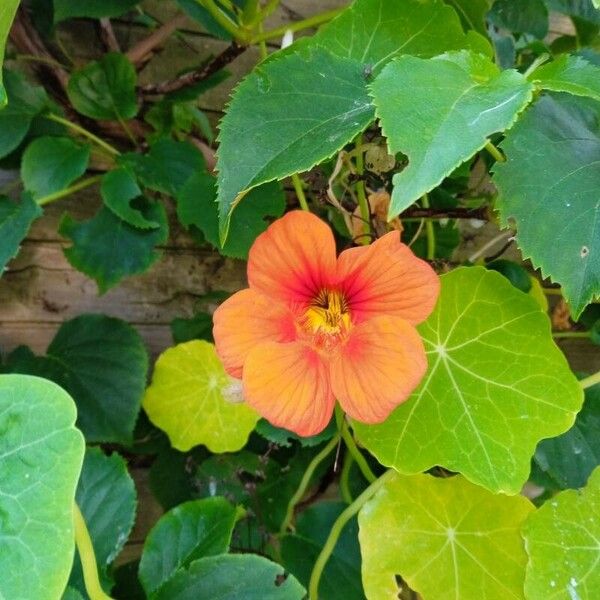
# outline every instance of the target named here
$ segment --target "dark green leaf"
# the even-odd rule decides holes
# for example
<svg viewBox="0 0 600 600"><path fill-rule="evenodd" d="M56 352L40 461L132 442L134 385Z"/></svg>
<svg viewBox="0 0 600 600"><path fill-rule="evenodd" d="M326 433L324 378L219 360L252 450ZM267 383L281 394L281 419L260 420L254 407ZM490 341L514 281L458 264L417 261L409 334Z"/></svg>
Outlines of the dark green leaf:
<svg viewBox="0 0 600 600"><path fill-rule="evenodd" d="M561 94L541 97L508 134L501 147L509 160L503 164L496 163L494 180L499 190L498 207L503 225L513 218L517 226L517 241L525 257L530 258L534 266L541 269L543 276L561 284L575 319L600 290L600 206L598 202L598 191L600 187L600 103L584 98Z"/></svg>
<svg viewBox="0 0 600 600"><path fill-rule="evenodd" d="M212 329L213 325L212 317L209 313L199 312L189 319L181 318L172 319L170 326L174 344L180 344L195 339L202 339L213 343Z"/></svg>
<svg viewBox="0 0 600 600"><path fill-rule="evenodd" d="M82 145L70 138L66 137L44 136L36 139L28 146L23 155L21 170L21 175L26 190L32 193L33 197L37 200L66 188L76 179L85 173L88 165L90 154L90 145Z"/></svg>
<svg viewBox="0 0 600 600"><path fill-rule="evenodd" d="M600 386L596 385L585 390L585 399L583 407L571 429L559 437L542 440L538 446L534 457L535 467L543 472L545 476L550 478L556 487L560 489L572 488L577 489L583 487L592 471L600 464Z"/></svg>
<svg viewBox="0 0 600 600"><path fill-rule="evenodd" d="M130 119L136 115L138 109L135 88L137 78L134 67L125 55L115 52L106 54L98 61L91 62L71 75L68 84L67 93L71 102L76 110L82 114L93 119L116 120Z"/></svg>
<svg viewBox="0 0 600 600"><path fill-rule="evenodd" d="M231 36L211 15L209 11L196 0L176 0L180 7L193 19L199 23L205 28L207 32L219 38L226 40L230 40ZM240 8L244 7L245 0L234 0L233 3ZM224 11L230 18L234 18L234 15L228 11Z"/></svg>
<svg viewBox="0 0 600 600"><path fill-rule="evenodd" d="M66 19L77 17L88 17L95 18L120 16L133 8L140 0L78 0L74 2L73 0L54 0L54 22L57 23Z"/></svg>
<svg viewBox="0 0 600 600"><path fill-rule="evenodd" d="M567 92L574 95L591 97L600 102L600 66L595 65L580 57L563 55L552 62L541 66L532 73L530 78L539 88L559 92Z"/></svg>
<svg viewBox="0 0 600 600"><path fill-rule="evenodd" d="M219 239L218 208L216 202L216 179L204 171L192 177L182 189L177 198L177 212L180 222L187 227L192 225L201 230L208 241L219 249L220 253L226 256L246 259L250 248L258 235L267 229L268 223L264 218L281 216L285 209L285 198L280 183L272 182L255 188L246 195L236 208L231 217L229 235L224 246L220 246Z"/></svg>
<svg viewBox="0 0 600 600"><path fill-rule="evenodd" d="M519 113L530 100L533 86L520 74L514 70L500 72L487 58L464 51L426 60L409 56L403 56L389 63L373 83L372 92L383 131L388 139L388 145L392 153L402 152L408 155L409 165L394 177L394 187L388 217L395 217L423 195L441 183L444 178L486 144L488 136L511 126Z"/></svg>
<svg viewBox="0 0 600 600"><path fill-rule="evenodd" d="M515 262L503 259L498 259L485 265L487 269L494 270L505 276L516 288L528 294L532 286L531 279L528 273L523 266Z"/></svg>
<svg viewBox="0 0 600 600"><path fill-rule="evenodd" d="M89 448L86 453L76 495L76 501L81 510L91 536L100 576L107 592L112 585L109 571L110 567L124 546L128 538L134 523L137 503L134 483L128 472L126 463L117 453L107 456L98 448ZM79 556L76 556L69 584L84 593L85 589Z"/></svg>
<svg viewBox="0 0 600 600"><path fill-rule="evenodd" d="M21 242L26 236L32 223L36 219L42 214L41 210L28 193L23 193L19 203L11 201L7 196L0 196L0 275L3 272L7 264L18 252Z"/></svg>
<svg viewBox="0 0 600 600"><path fill-rule="evenodd" d="M215 497L187 502L175 508L162 517L149 533L145 542L139 570L140 579L147 594L151 596L179 570L186 569L194 561L203 557L223 554L228 551L234 525L239 516L239 510L223 498Z"/></svg>
<svg viewBox="0 0 600 600"><path fill-rule="evenodd" d="M148 356L139 334L130 326L121 320L100 315L82 315L63 324L49 346L45 357L37 357L26 348L19 348L8 357L8 369L12 372L32 374L51 379L63 387L73 396L78 408L78 426L84 433L88 442L130 442L145 386L148 367Z"/></svg>
<svg viewBox="0 0 600 600"><path fill-rule="evenodd" d="M493 5L488 15L490 22L499 27L515 33L526 33L534 36L539 39L543 39L547 35L549 23L548 18L548 10L543 0L496 0Z"/></svg>
<svg viewBox="0 0 600 600"><path fill-rule="evenodd" d="M102 179L101 188L101 193L104 203L118 218L132 226L142 229L154 229L160 227L160 223L156 221L151 221L145 218L140 209L132 205L132 201L139 199L142 193L135 178L127 168L119 168L106 173ZM142 206L148 203L142 199Z"/></svg>
<svg viewBox="0 0 600 600"><path fill-rule="evenodd" d="M0 8L0 108L4 107L7 102L7 94L2 82L2 73L1 68L4 60L5 48L11 26L19 4L19 0L4 0Z"/></svg>
<svg viewBox="0 0 600 600"><path fill-rule="evenodd" d="M4 70L4 84L9 103L0 110L0 158L4 157L17 148L25 138L30 128L32 120L47 106L48 98L43 88L30 85L22 74L14 71Z"/></svg>
<svg viewBox="0 0 600 600"><path fill-rule="evenodd" d="M295 534L285 535L281 540L281 553L283 566L296 576L301 583L307 587L314 564L336 519L347 506L340 502L322 502L309 508L299 515ZM323 573L319 587L319 596L328 600L363 600L365 596L362 587L360 568L361 564L360 550L358 540L358 524L355 516L350 522L346 524Z"/></svg>
<svg viewBox="0 0 600 600"><path fill-rule="evenodd" d="M63 251L73 266L95 280L101 293L105 292L125 277L145 272L161 256L155 247L166 242L168 237L168 225L164 207L158 202L146 204L141 211L146 220L159 223L159 229L142 230L129 225L115 216L112 211L104 207L89 221L77 222L68 215L63 216L58 232L72 241L73 245Z"/></svg>
<svg viewBox="0 0 600 600"><path fill-rule="evenodd" d="M365 65L369 65L375 72L388 61L402 53L427 58L452 50L468 49L490 55L491 47L486 39L474 31L464 33L459 18L453 9L440 0L398 0L394 2L387 0L355 0L351 6L330 23L324 26L312 39L313 43L323 46L338 56L355 59Z"/></svg>
<svg viewBox="0 0 600 600"><path fill-rule="evenodd" d="M61 600L84 600L84 598L77 589L74 588L69 586L64 592L64 593Z"/></svg>
<svg viewBox="0 0 600 600"><path fill-rule="evenodd" d="M372 104L366 90L362 64L358 61L334 56L322 48L315 47L270 60L256 68L237 88L221 125L218 168L220 237L223 241L227 235L230 215L239 194L264 183L306 170L332 155L350 141L368 125L374 117Z"/></svg>
<svg viewBox="0 0 600 600"><path fill-rule="evenodd" d="M458 14L465 29L472 29L486 36L487 32L486 21L486 15L492 4L492 0L445 0L446 3L454 8Z"/></svg>
<svg viewBox="0 0 600 600"><path fill-rule="evenodd" d="M550 9L566 14L572 17L576 17L596 24L600 24L600 10L592 4L594 0L544 0Z"/></svg>
<svg viewBox="0 0 600 600"><path fill-rule="evenodd" d="M160 589L154 600L237 600L302 600L305 596L305 590L292 575L287 575L282 567L260 556L249 554L215 556L203 558L192 563L188 570L181 570Z"/></svg>
<svg viewBox="0 0 600 600"><path fill-rule="evenodd" d="M334 418L322 432L316 435L307 437L303 437L285 429L274 426L265 419L261 419L258 423L256 428L256 432L269 441L283 447L290 447L293 441L299 442L302 446L309 447L315 446L331 439L337 430L337 425Z"/></svg>
<svg viewBox="0 0 600 600"><path fill-rule="evenodd" d="M138 572L139 560L134 560L120 565L113 570L113 576L115 583L113 587L112 594L114 598L126 600L147 600L147 597L138 578Z"/></svg>
<svg viewBox="0 0 600 600"><path fill-rule="evenodd" d="M175 196L193 174L206 171L206 165L202 154L190 142L179 142L166 138L161 138L151 146L150 151L144 155L133 153L127 154L120 157L120 163L133 169L142 185L157 191Z"/></svg>

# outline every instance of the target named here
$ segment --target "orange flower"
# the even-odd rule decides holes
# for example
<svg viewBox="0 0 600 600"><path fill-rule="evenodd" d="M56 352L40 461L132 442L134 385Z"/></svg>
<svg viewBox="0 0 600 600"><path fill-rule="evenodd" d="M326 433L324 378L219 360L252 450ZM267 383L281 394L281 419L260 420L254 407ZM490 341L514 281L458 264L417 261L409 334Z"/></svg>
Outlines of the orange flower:
<svg viewBox="0 0 600 600"><path fill-rule="evenodd" d="M305 436L319 433L329 422L337 399L347 414L358 421L373 423L382 422L395 407L406 399L425 374L427 363L422 341L414 326L426 319L434 307L439 291L439 279L428 264L414 256L410 249L401 243L398 231L389 233L370 245L346 250L336 259L335 241L329 226L308 212L294 211L275 222L256 240L250 251L248 263L249 288L236 293L221 305L214 314L214 334L217 350L227 371L233 376L242 379L245 400L270 422Z"/></svg>

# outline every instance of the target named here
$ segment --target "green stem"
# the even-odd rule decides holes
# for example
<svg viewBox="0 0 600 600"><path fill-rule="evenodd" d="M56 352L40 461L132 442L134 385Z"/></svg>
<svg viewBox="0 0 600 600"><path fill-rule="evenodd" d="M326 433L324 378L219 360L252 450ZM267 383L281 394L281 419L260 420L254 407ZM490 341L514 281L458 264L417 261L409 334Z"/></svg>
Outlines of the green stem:
<svg viewBox="0 0 600 600"><path fill-rule="evenodd" d="M352 466L355 461L353 455L349 452L347 452L344 461L341 474L339 483L341 495L344 502L351 504L352 502L352 496L350 491L349 482L349 477L351 470Z"/></svg>
<svg viewBox="0 0 600 600"><path fill-rule="evenodd" d="M338 15L345 8L340 8L318 14L306 19L285 25L263 33L260 33L252 38L250 43L255 44L261 41L281 37L288 31L295 32L317 26L329 21Z"/></svg>
<svg viewBox="0 0 600 600"><path fill-rule="evenodd" d="M203 6L220 25L238 41L243 42L242 38L241 31L237 24L230 19L218 6L213 0L196 0L199 4Z"/></svg>
<svg viewBox="0 0 600 600"><path fill-rule="evenodd" d="M366 480L370 483L374 482L377 478L369 466L363 454L360 452L348 427L347 421L344 419L341 429L341 436L346 446Z"/></svg>
<svg viewBox="0 0 600 600"><path fill-rule="evenodd" d="M289 502L286 513L280 528L280 535L284 534L290 526L293 519L295 507L302 499L305 495L313 475L316 469L322 461L326 459L329 454L336 448L339 442L339 435L335 435L330 441L312 460L308 466L296 491Z"/></svg>
<svg viewBox="0 0 600 600"><path fill-rule="evenodd" d="M307 201L305 193L303 187L302 182L298 174L293 174L291 178L299 203L302 209L306 211L310 211Z"/></svg>
<svg viewBox="0 0 600 600"><path fill-rule="evenodd" d="M584 390L597 384L600 383L600 371L596 373L581 380L580 379L580 384L581 386Z"/></svg>
<svg viewBox="0 0 600 600"><path fill-rule="evenodd" d="M61 124L93 142L97 145L105 150L110 154L114 156L120 155L120 151L115 148L89 131L78 125L64 118L54 114L51 113L44 115L47 119Z"/></svg>
<svg viewBox="0 0 600 600"><path fill-rule="evenodd" d="M74 532L76 545L81 561L85 587L90 600L113 600L103 590L99 581L97 565L93 545L84 518L76 502L74 505Z"/></svg>
<svg viewBox="0 0 600 600"><path fill-rule="evenodd" d="M494 159L498 162L506 162L506 158L494 144L489 140L486 143L485 148Z"/></svg>
<svg viewBox="0 0 600 600"><path fill-rule="evenodd" d="M588 331L578 332L580 331L574 332L570 331L568 332L559 332L553 333L553 337L556 339L582 338L585 339L590 337L590 332Z"/></svg>
<svg viewBox="0 0 600 600"><path fill-rule="evenodd" d="M371 234L370 209L366 195L365 181L361 179L364 172L364 157L363 153L359 151L356 156L356 170L360 178L356 185L357 196L361 218L363 225L363 232L364 236L361 243L365 245L369 243ZM362 145L362 135L359 135L354 146L361 147Z"/></svg>
<svg viewBox="0 0 600 600"><path fill-rule="evenodd" d="M535 59L523 74L524 77L527 78L540 66L548 61L551 57L548 53L543 53Z"/></svg>
<svg viewBox="0 0 600 600"><path fill-rule="evenodd" d="M427 259L430 261L434 260L435 256L436 246L436 242L434 226L432 220L427 220L425 224L427 240ZM423 208L430 208L429 196L426 192L422 199Z"/></svg>
<svg viewBox="0 0 600 600"><path fill-rule="evenodd" d="M36 201L39 206L42 206L50 203L93 185L100 181L102 177L101 175L96 175L82 180L75 184L67 188L40 198Z"/></svg>
<svg viewBox="0 0 600 600"><path fill-rule="evenodd" d="M312 571L309 586L309 600L318 600L318 589L321 576L328 560L333 551L341 533L344 527L349 520L357 514L367 501L371 499L374 495L389 479L395 475L394 470L388 470L365 490L357 498L352 504L345 509L335 521L328 538L319 555Z"/></svg>

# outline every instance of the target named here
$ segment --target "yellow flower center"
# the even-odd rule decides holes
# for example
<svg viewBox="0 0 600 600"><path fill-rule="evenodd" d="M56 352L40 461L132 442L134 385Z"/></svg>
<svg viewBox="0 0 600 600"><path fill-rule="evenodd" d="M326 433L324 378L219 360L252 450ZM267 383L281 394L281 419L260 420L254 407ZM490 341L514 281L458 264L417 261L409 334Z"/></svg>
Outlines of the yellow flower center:
<svg viewBox="0 0 600 600"><path fill-rule="evenodd" d="M324 289L320 291L318 295L311 303L304 313L303 323L305 330L314 335L337 336L344 333L349 327L351 323L350 314L346 300L343 294L338 291Z"/></svg>

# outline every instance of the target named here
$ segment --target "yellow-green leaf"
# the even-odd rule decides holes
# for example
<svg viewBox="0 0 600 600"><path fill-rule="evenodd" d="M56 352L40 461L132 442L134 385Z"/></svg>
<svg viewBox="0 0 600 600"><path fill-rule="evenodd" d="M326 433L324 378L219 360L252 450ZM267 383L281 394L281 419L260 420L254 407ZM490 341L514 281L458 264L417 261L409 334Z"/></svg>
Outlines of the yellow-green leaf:
<svg viewBox="0 0 600 600"><path fill-rule="evenodd" d="M151 386L147 389L143 402L143 406L152 422L167 433L174 448L185 451L202 443L215 453L235 452L244 446L259 417L253 410L243 403L233 403L225 398L223 393L236 384L226 373L217 355L213 344L202 340L194 340L166 350L157 360Z"/></svg>
<svg viewBox="0 0 600 600"><path fill-rule="evenodd" d="M429 475L401 476L395 475L359 512L359 536L363 561L362 572L366 595L369 600L397 600L398 594L397 573L425 600L455 599L460 600L517 600L523 598L523 586L527 559L520 531L522 524L534 508L530 501L521 496L510 497L496 496L458 476L447 478L435 478Z"/></svg>

